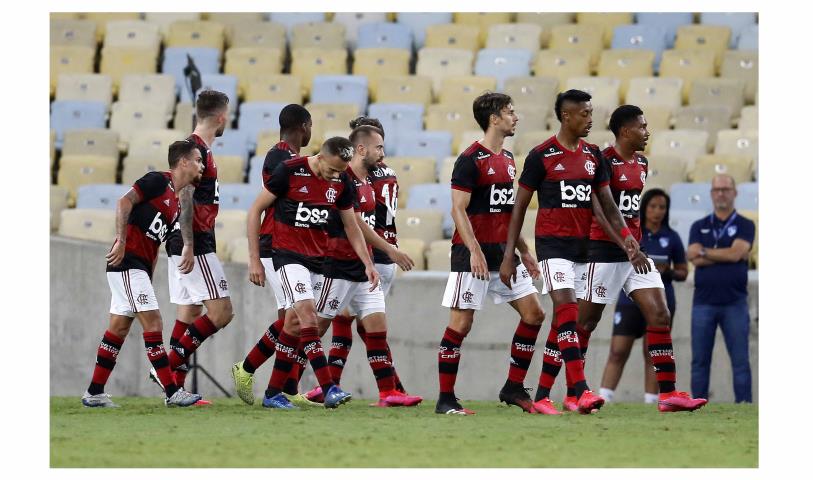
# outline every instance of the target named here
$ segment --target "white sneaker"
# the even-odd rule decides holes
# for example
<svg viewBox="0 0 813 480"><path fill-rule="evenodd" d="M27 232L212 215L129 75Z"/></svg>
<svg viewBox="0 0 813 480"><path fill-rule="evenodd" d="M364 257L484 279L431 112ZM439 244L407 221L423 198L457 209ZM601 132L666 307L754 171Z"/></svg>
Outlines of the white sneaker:
<svg viewBox="0 0 813 480"><path fill-rule="evenodd" d="M165 402L166 406L174 406L185 407L193 405L202 398L201 395L192 393L186 391L182 388L179 388L171 397L165 398Z"/></svg>
<svg viewBox="0 0 813 480"><path fill-rule="evenodd" d="M82 404L86 407L118 408L119 406L112 401L109 394L105 393L95 394L97 395L91 395L86 391L82 397Z"/></svg>

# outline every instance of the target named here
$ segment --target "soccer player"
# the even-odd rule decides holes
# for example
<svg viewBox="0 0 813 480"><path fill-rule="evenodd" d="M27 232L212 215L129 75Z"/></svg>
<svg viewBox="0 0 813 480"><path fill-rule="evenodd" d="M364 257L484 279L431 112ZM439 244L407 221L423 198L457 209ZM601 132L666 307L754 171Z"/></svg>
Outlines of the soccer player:
<svg viewBox="0 0 813 480"><path fill-rule="evenodd" d="M163 326L158 304L151 281L160 243L166 239L169 230L178 218L180 206L177 193L194 181L199 181L203 170L200 153L193 142L179 141L170 145L168 154L169 172L149 172L134 183L131 189L118 200L116 214L116 239L107 256L107 277L112 295L109 325L98 348L96 363L90 385L82 398L82 404L87 407L118 407L104 391L105 385L115 365L118 354L131 327L134 316L141 324L148 359L165 386L165 405L170 406L189 406L201 399L200 395L190 393L174 383L162 337Z"/></svg>
<svg viewBox="0 0 813 480"><path fill-rule="evenodd" d="M585 265L592 214L591 192L596 192L596 197L613 229L619 232L629 260L635 259L637 268L647 269L649 264L637 257L638 244L626 226L609 190L609 167L597 147L584 141L592 126L592 108L590 94L579 90L569 90L558 95L555 104L555 114L561 125L558 133L534 148L528 155L519 182L520 187L511 217L505 255L500 268L500 279L508 287L517 276L512 253L520 232L526 210L534 191L538 194L539 206L535 227L536 251L542 273L544 293L550 293L554 308L554 318L546 345L546 358L552 348L558 347L568 375L572 381L577 408L580 413L589 414L603 406L604 399L590 391L584 376L583 361L577 329L578 308L576 294ZM551 361L545 358L534 405L536 409L555 410L549 398L553 380L549 373Z"/></svg>
<svg viewBox="0 0 813 480"><path fill-rule="evenodd" d="M314 297L314 286L323 283L323 256L328 243L326 228L331 210L338 209L349 242L364 265L364 274L374 289L380 281L353 213L354 186L345 170L353 155L352 145L347 138L333 137L325 141L318 155L293 159L280 163L272 174L267 187L261 190L248 215L248 237L250 259L259 258L259 218L262 211L275 204L274 215L273 260L284 291L286 304L292 306L286 312L286 319L275 346L277 353L270 382L263 401L263 407L289 409L295 408L282 393L283 384L288 377L297 358L297 349L301 337L305 352L325 395L324 407L335 408L350 399L351 395L332 383L319 335ZM250 282L259 285L263 282L264 270L250 271Z"/></svg>
<svg viewBox="0 0 813 480"><path fill-rule="evenodd" d="M512 341L508 379L499 394L500 401L518 406L528 413L537 413L523 386L523 382L532 357L536 340L544 315L532 279L539 277L539 269L522 238L517 244L522 262L518 260L513 248L506 250L505 242L515 194L513 184L516 172L513 155L503 148L504 138L514 135L517 119L510 96L498 93L486 93L473 100L473 111L475 119L484 132L484 139L475 142L459 156L454 166L451 183L452 193L452 214L456 228L452 239L451 268L442 304L450 309L450 320L439 346L438 361L440 391L435 413L469 415L475 413L462 407L454 393L462 342L472 327L475 311L480 310L488 293L496 304L507 303L519 313L520 320ZM512 291L501 284L497 272L504 255L515 265L520 262L518 281Z"/></svg>
<svg viewBox="0 0 813 480"><path fill-rule="evenodd" d="M259 258L253 259L249 266L250 271L260 278L260 286L265 286L265 280L269 283L275 297L278 309L278 316L242 361L234 364L232 368L232 375L238 396L249 405L254 403L253 383L255 371L274 354L276 342L285 320L285 298L272 258L272 244L274 221L274 205L267 209L259 231ZM280 133L280 141L267 152L262 169L263 186L268 187L272 173L279 164L294 157L298 157L300 150L310 142L312 124L311 115L302 105L290 104L283 108L279 115ZM285 394L296 395L300 366L298 362L294 367L292 378L285 385Z"/></svg>
<svg viewBox="0 0 813 480"><path fill-rule="evenodd" d="M387 331L384 295L381 286L371 290L364 272L364 265L348 241L343 224L338 212L333 210L328 221L328 247L325 252L324 275L324 285L316 305L319 318L332 319L347 308L358 317L365 330L364 341L367 348L367 357L379 390L379 400L376 405L381 407L404 406L414 406L421 402L422 398L397 391L386 338ZM356 194L355 205L357 213L356 220L370 247L369 252L371 256L373 244L406 272L415 264L408 255L399 251L373 230L376 224L376 206L375 195L369 173L384 156L384 140L380 130L371 126L359 126L350 133L349 139L354 148L354 155L346 171L354 185ZM336 376L331 376L336 383Z"/></svg>

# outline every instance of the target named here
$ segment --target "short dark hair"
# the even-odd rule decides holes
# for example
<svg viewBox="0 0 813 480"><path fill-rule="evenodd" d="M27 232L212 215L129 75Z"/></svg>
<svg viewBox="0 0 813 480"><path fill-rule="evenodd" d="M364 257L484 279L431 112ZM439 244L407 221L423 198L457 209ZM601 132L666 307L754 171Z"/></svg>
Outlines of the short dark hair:
<svg viewBox="0 0 813 480"><path fill-rule="evenodd" d="M609 128L616 137L618 136L620 129L630 122L635 120L638 116L643 115L643 111L638 106L632 105L622 105L613 111L609 123Z"/></svg>
<svg viewBox="0 0 813 480"><path fill-rule="evenodd" d="M207 89L200 92L196 101L196 116L200 119L204 119L218 114L229 105L229 98L225 93L214 90Z"/></svg>
<svg viewBox="0 0 813 480"><path fill-rule="evenodd" d="M572 89L558 94L555 103L554 109L557 120L561 121L561 112L563 103L569 101L569 102L578 103L590 101L592 97L589 93L580 90Z"/></svg>
<svg viewBox="0 0 813 480"><path fill-rule="evenodd" d="M493 114L499 117L503 108L512 103L511 97L501 93L485 92L473 101L473 112L475 120L485 133L489 125L490 116Z"/></svg>
<svg viewBox="0 0 813 480"><path fill-rule="evenodd" d="M349 136L349 140L353 146L357 145L363 140L375 133L381 135L383 140L383 131L378 128L371 125L362 125L357 127L351 132Z"/></svg>
<svg viewBox="0 0 813 480"><path fill-rule="evenodd" d="M662 226L671 230L669 223L670 197L663 189L657 188L647 189L642 196L640 204L639 216L643 227L646 223L646 212L648 205L654 197L661 196L665 198L666 208L665 215L661 223Z"/></svg>
<svg viewBox="0 0 813 480"><path fill-rule="evenodd" d="M281 133L298 128L312 118L311 115L306 108L298 104L289 104L282 109L279 115L279 121Z"/></svg>
<svg viewBox="0 0 813 480"><path fill-rule="evenodd" d="M355 130L357 128L363 126L371 126L377 128L383 139L385 137L383 126L380 121L376 118L368 117L364 116L360 116L355 119L351 120L349 123L350 128Z"/></svg>
<svg viewBox="0 0 813 480"><path fill-rule="evenodd" d="M321 150L331 155L337 156L345 162L349 162L352 159L354 150L353 146L349 139L344 137L333 137L326 140L322 145Z"/></svg>
<svg viewBox="0 0 813 480"><path fill-rule="evenodd" d="M195 149L199 147L193 142L188 140L174 141L169 147L168 152L168 163L170 169L174 169L178 164L182 158L190 154Z"/></svg>

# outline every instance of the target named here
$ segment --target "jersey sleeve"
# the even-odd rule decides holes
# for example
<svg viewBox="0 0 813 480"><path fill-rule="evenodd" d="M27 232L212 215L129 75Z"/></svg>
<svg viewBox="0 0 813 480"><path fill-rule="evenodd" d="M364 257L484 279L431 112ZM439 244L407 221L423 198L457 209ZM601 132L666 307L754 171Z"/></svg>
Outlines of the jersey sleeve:
<svg viewBox="0 0 813 480"><path fill-rule="evenodd" d="M682 241L678 233L672 230L670 244L672 247L670 253L670 259L673 265L679 264L683 264L687 263L684 246Z"/></svg>
<svg viewBox="0 0 813 480"><path fill-rule="evenodd" d="M596 170L592 184L593 188L599 188L609 184L612 170L611 161L597 148L591 146L590 148L597 160Z"/></svg>
<svg viewBox="0 0 813 480"><path fill-rule="evenodd" d="M340 210L345 210L356 207L358 201L355 186L346 173L342 173L342 178L343 188L341 193L336 200L336 207Z"/></svg>
<svg viewBox="0 0 813 480"><path fill-rule="evenodd" d="M690 228L689 239L688 244L690 245L694 243L698 243L702 244L702 240L700 232L701 227L703 223L703 219L694 222Z"/></svg>
<svg viewBox="0 0 813 480"><path fill-rule="evenodd" d="M265 188L271 193L278 197L285 197L289 188L289 174L288 170L283 162L280 162L274 170L267 183L264 183Z"/></svg>
<svg viewBox="0 0 813 480"><path fill-rule="evenodd" d="M737 229L737 233L735 238L743 240L747 242L752 246L754 241L755 235L755 223L749 219L743 217L745 221L741 223L740 228Z"/></svg>
<svg viewBox="0 0 813 480"><path fill-rule="evenodd" d="M138 192L142 202L151 200L163 194L167 187L167 181L163 174L159 172L149 172L135 182L132 188Z"/></svg>
<svg viewBox="0 0 813 480"><path fill-rule="evenodd" d="M263 184L267 190L271 191L269 187L269 183L272 175L277 166L286 160L291 158L290 154L287 151L274 148L271 148L267 153L263 164L262 175Z"/></svg>
<svg viewBox="0 0 813 480"><path fill-rule="evenodd" d="M522 173L518 182L520 186L532 192L535 191L545 178L545 171L541 156L536 150L532 150L526 157Z"/></svg>
<svg viewBox="0 0 813 480"><path fill-rule="evenodd" d="M476 185L478 174L478 170L473 159L469 156L465 155L460 155L454 165L451 180L451 188L467 192L471 192Z"/></svg>

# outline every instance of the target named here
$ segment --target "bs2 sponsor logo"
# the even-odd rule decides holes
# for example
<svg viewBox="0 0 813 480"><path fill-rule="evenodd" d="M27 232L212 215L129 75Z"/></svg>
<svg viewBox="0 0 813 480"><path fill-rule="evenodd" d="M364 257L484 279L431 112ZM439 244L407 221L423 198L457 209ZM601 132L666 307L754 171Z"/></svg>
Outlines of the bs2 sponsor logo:
<svg viewBox="0 0 813 480"><path fill-rule="evenodd" d="M316 207L314 208L306 208L302 202L300 202L297 207L295 219L298 222L304 222L319 225L327 222L329 211L326 209ZM306 224L301 226L307 226Z"/></svg>

